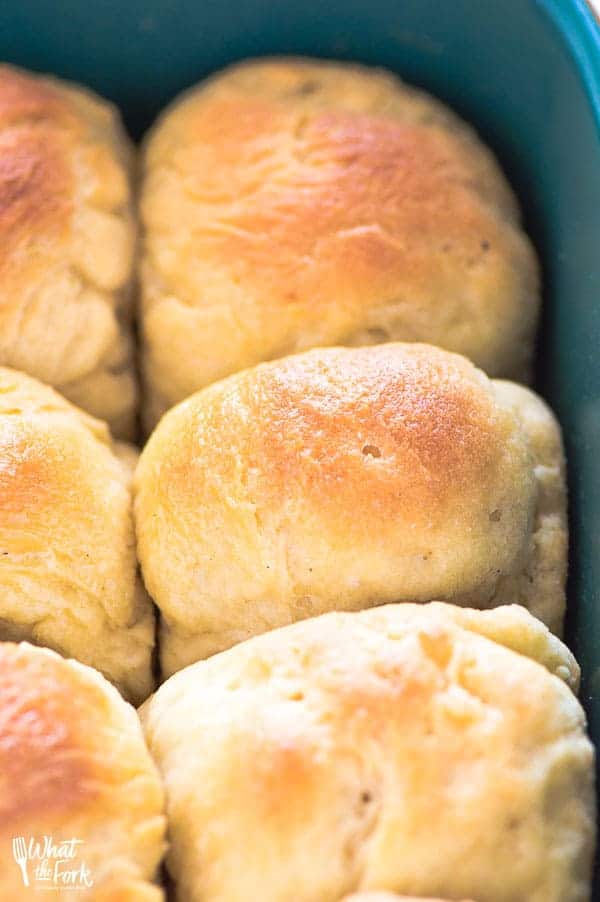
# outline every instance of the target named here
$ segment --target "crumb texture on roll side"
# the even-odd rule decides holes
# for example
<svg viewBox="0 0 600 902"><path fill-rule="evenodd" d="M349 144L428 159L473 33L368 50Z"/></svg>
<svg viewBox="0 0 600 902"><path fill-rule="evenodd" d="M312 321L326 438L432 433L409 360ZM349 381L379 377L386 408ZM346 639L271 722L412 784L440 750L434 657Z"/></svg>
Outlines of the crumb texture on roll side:
<svg viewBox="0 0 600 902"><path fill-rule="evenodd" d="M0 639L16 641L24 639L96 667L133 702L140 703L153 689L151 659L154 642L154 611L137 573L131 487L135 451L112 443L107 426L72 405L54 390L21 373L0 366Z"/></svg>
<svg viewBox="0 0 600 902"><path fill-rule="evenodd" d="M548 632L520 605L484 612L433 603L390 605L357 613L330 613L258 636L175 674L140 708L147 744L164 778L170 841L167 865L175 883L177 902L246 902L250 899L290 902L337 902L348 894L386 888L401 896L493 902L589 902L595 831L594 752L586 733L585 714L570 687L577 668L568 649ZM518 652L510 643L512 633L520 635Z"/></svg>
<svg viewBox="0 0 600 902"><path fill-rule="evenodd" d="M539 304L539 277L536 256L521 226L517 203L494 157L468 125L438 101L382 70L347 64L283 58L253 61L225 70L184 94L163 113L144 144L140 215L143 234L141 263L143 364L146 382L145 419L150 428L166 409L198 389L244 367L316 346L373 344L391 340L428 341L468 356L492 376L528 380Z"/></svg>
<svg viewBox="0 0 600 902"><path fill-rule="evenodd" d="M333 609L355 610L389 602L443 600L484 608L518 601L560 633L564 613L567 533L565 484L560 430L551 412L530 390L489 379L464 358L428 345L390 343L370 347L317 349L249 369L200 391L167 413L143 450L134 480L138 555L147 589L161 611L161 662L164 675L260 632Z"/></svg>
<svg viewBox="0 0 600 902"><path fill-rule="evenodd" d="M163 891L152 883L165 847L164 799L160 777L146 747L136 712L96 670L30 644L1 643L0 648L0 897L7 902L26 902L30 899L53 898L65 901L75 897L94 902L163 902ZM72 849L61 853L59 848L70 840L76 841ZM24 859L25 876L16 861ZM64 876L67 871L76 872L70 881Z"/></svg>
<svg viewBox="0 0 600 902"><path fill-rule="evenodd" d="M69 399L97 417L107 420L116 436L130 438L134 435L137 394L130 329L132 276L135 233L131 194L132 151L115 107L89 91L69 83L0 64L0 363L26 372L59 389Z"/></svg>

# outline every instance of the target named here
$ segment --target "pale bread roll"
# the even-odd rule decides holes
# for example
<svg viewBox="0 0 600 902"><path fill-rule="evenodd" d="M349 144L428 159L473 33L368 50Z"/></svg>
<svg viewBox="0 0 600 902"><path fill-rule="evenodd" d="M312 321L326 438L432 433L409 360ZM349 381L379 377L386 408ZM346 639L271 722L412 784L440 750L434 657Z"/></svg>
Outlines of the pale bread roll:
<svg viewBox="0 0 600 902"><path fill-rule="evenodd" d="M85 900L92 902L162 902L163 890L151 883L164 850L165 822L161 781L146 748L136 713L99 673L88 667L28 644L0 643L0 897L7 902L27 902L32 899ZM15 840L19 837L27 853L26 868L28 887L14 858ZM45 860L49 876L43 880L37 871ZM77 841L64 854L59 851L62 842ZM57 852L48 849L47 838ZM76 872L69 883L68 872Z"/></svg>
<svg viewBox="0 0 600 902"><path fill-rule="evenodd" d="M130 481L135 452L112 444L106 425L77 409L52 389L23 374L0 367L0 639L27 640L53 649L97 668L134 702L140 702L153 690L152 653L154 642L154 612L137 573Z"/></svg>
<svg viewBox="0 0 600 902"><path fill-rule="evenodd" d="M438 101L382 70L347 64L286 58L249 61L219 73L178 98L160 118L146 141L140 214L143 228L142 303L143 366L146 380L146 423L150 427L166 409L203 386L246 367L312 347L335 344L362 345L391 340L427 341L467 355L491 375L523 380L529 376L539 301L538 267L532 247L521 227L516 201L495 160L470 127Z"/></svg>
<svg viewBox="0 0 600 902"><path fill-rule="evenodd" d="M345 896L342 902L445 902L445 900L437 899L429 899L404 896L399 896L393 893L375 891L373 892L356 893L349 896Z"/></svg>
<svg viewBox="0 0 600 902"><path fill-rule="evenodd" d="M594 751L585 731L585 715L572 690L578 683L578 666L568 649L520 605L485 612L436 603L391 605L360 613L331 613L262 635L184 670L169 679L140 710L147 740L165 782L171 848L166 862L176 885L178 902L335 902L351 892L387 888L403 896L514 902L588 902L595 831Z"/></svg>
<svg viewBox="0 0 600 902"><path fill-rule="evenodd" d="M428 345L388 344L358 349L318 349L246 370L200 392L170 411L155 430L140 458L134 482L138 552L145 583L162 614L161 663L165 675L260 632L333 609L354 610L388 602L443 600L483 608L514 602L523 604L559 633L564 615L567 540L566 499L560 430L550 410L529 390L510 383L491 381L464 358Z"/></svg>
<svg viewBox="0 0 600 902"><path fill-rule="evenodd" d="M59 389L65 396L95 416L108 421L116 436L131 438L135 430L136 387L130 334L132 269L135 234L131 205L132 152L115 107L86 89L48 77L37 76L9 66L0 66L0 363L22 370Z"/></svg>

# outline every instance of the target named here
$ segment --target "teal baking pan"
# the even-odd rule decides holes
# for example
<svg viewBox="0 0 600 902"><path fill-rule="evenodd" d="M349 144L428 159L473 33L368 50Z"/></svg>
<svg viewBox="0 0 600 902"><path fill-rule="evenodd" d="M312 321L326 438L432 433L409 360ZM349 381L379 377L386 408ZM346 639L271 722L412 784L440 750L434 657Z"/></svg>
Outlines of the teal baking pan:
<svg viewBox="0 0 600 902"><path fill-rule="evenodd" d="M541 254L544 270L544 316L538 356L538 387L557 411L563 425L569 464L571 534L568 639L583 667L583 697L594 739L600 746L600 28L584 0L301 0L161 0L156 2L101 0L89 5L76 0L4 0L0 8L0 58L86 83L120 104L132 133L137 137L174 93L234 59L270 53L306 54L355 60L386 66L443 98L474 123L497 152L522 199L528 227Z"/></svg>

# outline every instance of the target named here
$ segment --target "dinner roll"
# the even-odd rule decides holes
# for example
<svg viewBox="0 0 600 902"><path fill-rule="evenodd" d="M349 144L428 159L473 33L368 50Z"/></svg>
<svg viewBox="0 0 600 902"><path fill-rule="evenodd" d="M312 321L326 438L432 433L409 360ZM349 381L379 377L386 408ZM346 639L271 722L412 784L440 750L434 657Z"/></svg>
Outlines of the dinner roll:
<svg viewBox="0 0 600 902"><path fill-rule="evenodd" d="M164 839L163 795L159 776L147 750L136 713L97 671L28 644L0 643L0 897L7 902L26 902L43 897L64 900L77 898L102 902L161 902L163 891L150 883L163 853ZM17 859L23 860L24 872Z"/></svg>
<svg viewBox="0 0 600 902"><path fill-rule="evenodd" d="M521 227L516 201L493 157L470 128L442 104L389 73L356 65L295 59L269 59L244 63L217 75L178 99L161 118L146 142L141 210L144 233L142 276L144 366L147 385L146 423L153 424L164 410L203 386L245 367L321 344L365 345L392 340L427 341L467 355L490 374L521 379L528 377L539 299L536 256Z"/></svg>
<svg viewBox="0 0 600 902"><path fill-rule="evenodd" d="M125 464L114 451L106 425L79 410L48 387L16 371L0 367L0 640L26 640L53 648L97 668L135 702L145 699L152 689L151 657L154 640L154 618L152 606L137 575L130 481L133 452L127 451Z"/></svg>
<svg viewBox="0 0 600 902"><path fill-rule="evenodd" d="M257 633L329 610L355 610L387 602L447 600L482 608L513 601L523 604L558 632L563 618L567 535L562 447L559 429L547 406L527 389L489 379L466 359L430 346L392 343L359 349L317 349L241 372L196 394L166 414L142 453L135 478L138 551L146 586L163 614L162 665L165 675Z"/></svg>
<svg viewBox="0 0 600 902"><path fill-rule="evenodd" d="M65 396L94 415L108 421L117 436L132 437L136 394L130 334L130 291L134 237L130 186L131 150L115 108L89 91L50 78L34 76L8 66L0 66L0 363L20 369L58 388Z"/></svg>
<svg viewBox="0 0 600 902"><path fill-rule="evenodd" d="M417 898L415 897L399 896L393 893L374 891L376 892L360 892L349 896L345 896L342 902L444 902L444 900L436 899L425 899L422 897Z"/></svg>
<svg viewBox="0 0 600 902"><path fill-rule="evenodd" d="M508 902L583 902L588 899L595 826L592 746L585 734L585 715L567 682L576 686L578 670L571 653L538 621L518 605L482 612L435 603L386 606L362 613L332 613L262 635L182 671L170 678L140 710L148 743L165 781L171 847L167 861L181 902L244 902L261 899L275 902L336 902L349 892L386 888L402 895Z"/></svg>

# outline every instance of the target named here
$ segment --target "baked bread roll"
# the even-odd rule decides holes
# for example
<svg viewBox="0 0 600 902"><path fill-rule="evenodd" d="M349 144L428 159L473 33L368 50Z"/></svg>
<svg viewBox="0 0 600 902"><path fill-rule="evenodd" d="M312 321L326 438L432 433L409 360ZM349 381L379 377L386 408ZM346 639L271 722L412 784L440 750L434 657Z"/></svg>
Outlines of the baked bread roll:
<svg viewBox="0 0 600 902"><path fill-rule="evenodd" d="M415 897L399 896L393 893L381 892L373 892L357 893L349 896L345 896L342 902L444 902L444 900L436 899L425 899L422 897L417 898Z"/></svg>
<svg viewBox="0 0 600 902"><path fill-rule="evenodd" d="M130 173L132 153L115 108L87 90L51 78L35 76L8 66L0 66L0 363L22 370L58 388L65 396L94 415L108 421L116 436L129 438L133 435L136 392L129 325L134 229L131 211Z"/></svg>
<svg viewBox="0 0 600 902"><path fill-rule="evenodd" d="M52 389L21 373L0 367L0 639L16 641L26 639L96 667L130 699L140 703L152 690L151 656L154 643L154 613L137 573L131 494L131 450L126 463L120 461L121 449L113 449L106 425L75 408Z"/></svg>
<svg viewBox="0 0 600 902"><path fill-rule="evenodd" d="M269 59L240 64L197 86L174 103L160 119L146 142L141 210L144 231L142 277L144 363L148 425L154 423L165 409L202 387L244 367L320 345L363 345L392 340L427 341L467 355L490 374L523 380L529 375L539 298L537 262L521 226L516 201L494 159L470 127L439 102L383 71L353 65L294 59Z"/></svg>
<svg viewBox="0 0 600 902"><path fill-rule="evenodd" d="M588 900L595 825L592 746L585 734L585 716L569 685L576 686L578 666L564 645L521 607L509 606L485 612L435 604L387 606L358 614L332 613L262 635L184 670L169 679L140 710L147 740L165 782L171 847L167 860L181 902L246 902L251 899L285 902L335 902L352 891L387 888L402 895L508 902L582 902Z"/></svg>
<svg viewBox="0 0 600 902"><path fill-rule="evenodd" d="M563 458L559 428L550 410L529 390L510 383L491 381L464 358L428 345L388 344L358 349L317 349L241 372L194 395L165 415L142 453L135 478L138 552L147 589L162 612L161 664L166 675L252 635L330 610L355 610L388 602L443 600L485 608L508 602L522 603L557 632L563 621L567 534Z"/></svg>
<svg viewBox="0 0 600 902"><path fill-rule="evenodd" d="M151 882L163 852L165 826L161 780L147 751L136 713L97 671L28 644L0 643L0 657L0 899L21 902L49 897L64 900L76 898L100 902L159 902L164 893Z"/></svg>

